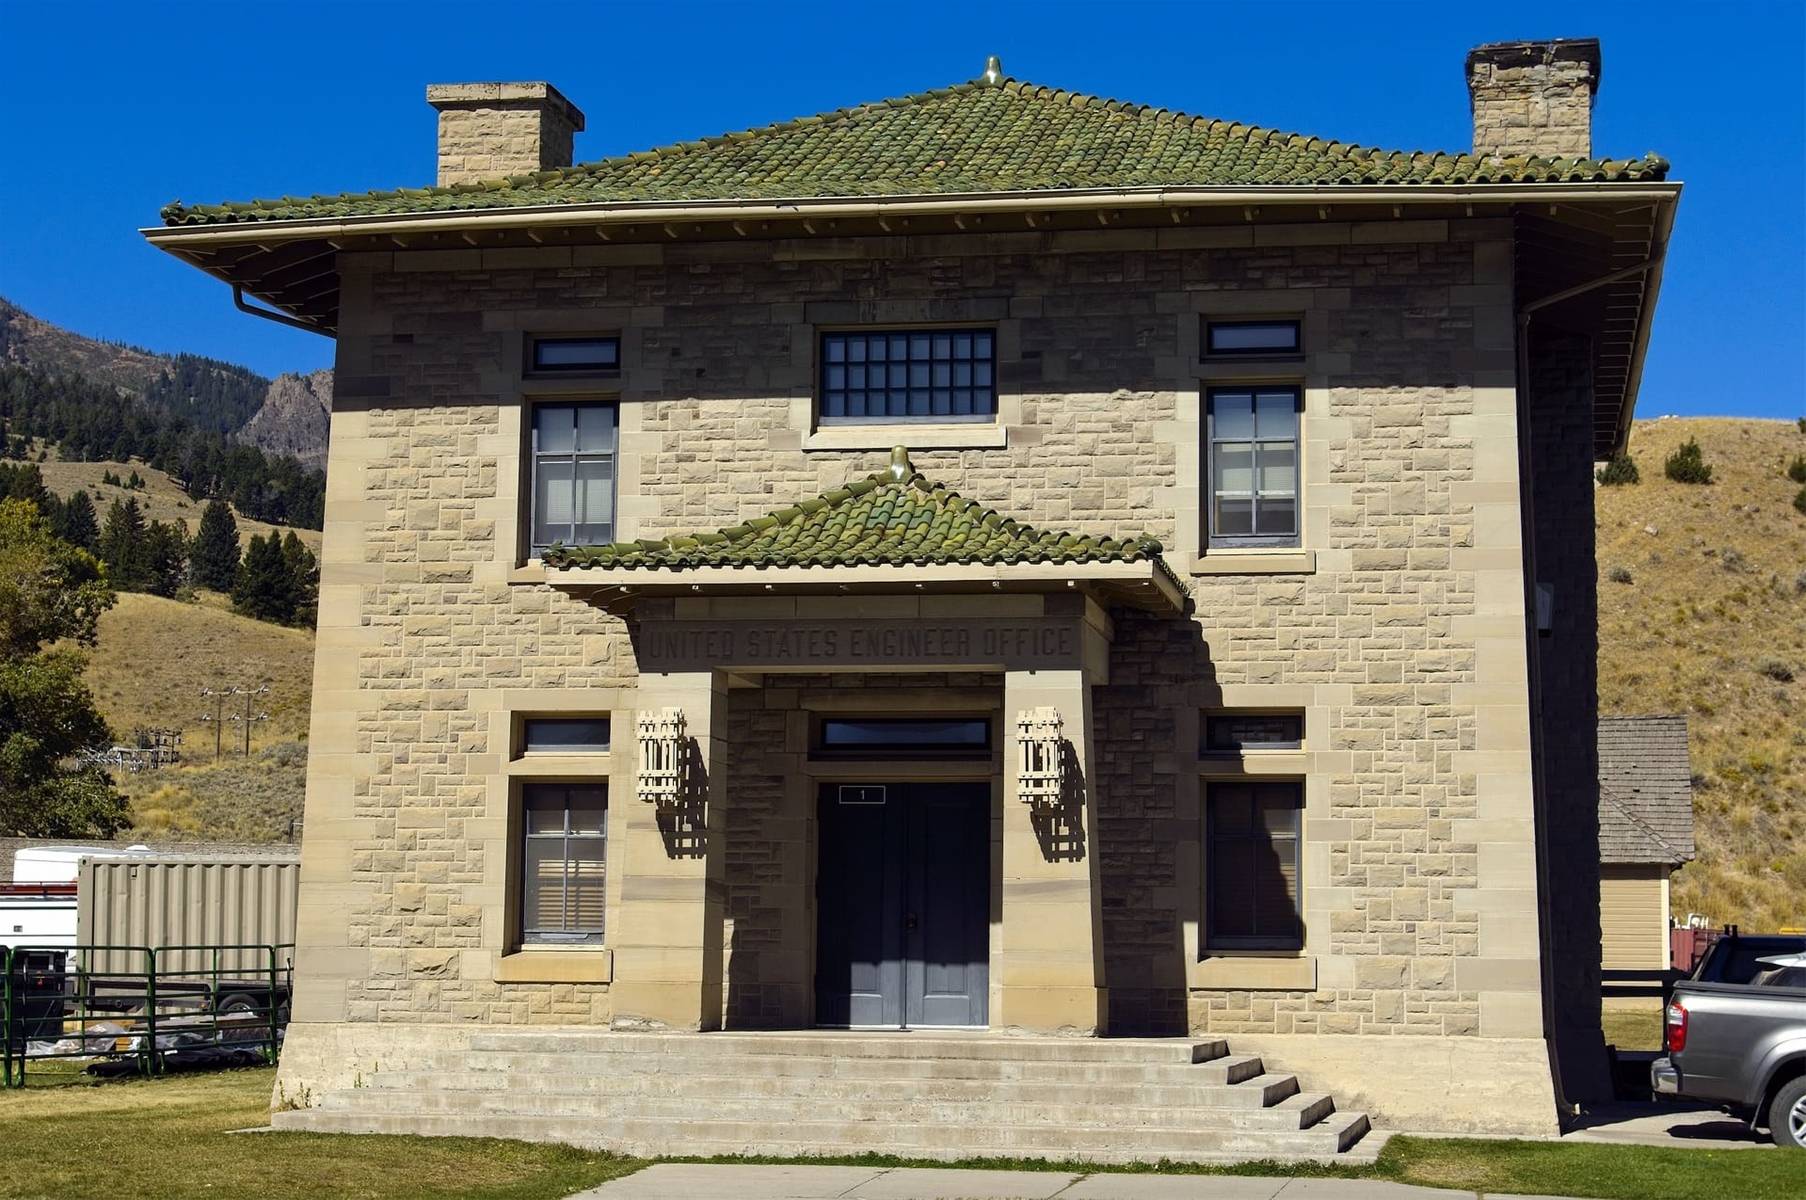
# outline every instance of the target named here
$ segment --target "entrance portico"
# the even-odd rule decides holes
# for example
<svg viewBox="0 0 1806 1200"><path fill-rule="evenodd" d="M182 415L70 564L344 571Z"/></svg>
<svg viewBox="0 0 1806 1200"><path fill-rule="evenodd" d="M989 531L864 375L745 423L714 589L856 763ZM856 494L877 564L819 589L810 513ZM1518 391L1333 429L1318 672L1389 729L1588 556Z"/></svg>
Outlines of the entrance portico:
<svg viewBox="0 0 1806 1200"><path fill-rule="evenodd" d="M1108 682L1113 604L1179 612L1183 597L1150 538L1124 542L1034 531L924 482L899 450L888 472L722 534L551 555L553 582L625 617L640 669L635 715L657 714L683 731L670 751L686 772L679 794L663 799L646 792L611 806L620 899L612 917L614 1023L633 1028L802 1027L818 1024L958 1024L961 1011L994 1028L1091 1035L1105 1026L1091 688ZM982 756L825 752L817 732L827 716L982 717L990 733ZM982 803L984 886L952 886L936 873L957 872L969 848L949 831L964 796ZM838 820L841 786L898 788L892 817ZM943 917L929 939L919 925L930 891L940 902L984 906L982 946L963 939L961 917ZM850 887L848 870L900 871L871 890ZM897 911L824 914L823 907L861 898ZM824 989L824 973L852 980L843 1005ZM1038 721L1040 762L1022 744L1030 715ZM660 750L642 743L639 781ZM868 939L848 957L848 929ZM960 992L982 977L980 997ZM764 542L758 554L734 543Z"/></svg>

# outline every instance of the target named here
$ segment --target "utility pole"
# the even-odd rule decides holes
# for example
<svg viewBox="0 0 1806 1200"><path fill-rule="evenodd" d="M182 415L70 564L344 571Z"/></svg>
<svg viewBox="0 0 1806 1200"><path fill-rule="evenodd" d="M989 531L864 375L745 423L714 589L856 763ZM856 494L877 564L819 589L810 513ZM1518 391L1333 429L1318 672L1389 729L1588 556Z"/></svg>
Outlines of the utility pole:
<svg viewBox="0 0 1806 1200"><path fill-rule="evenodd" d="M268 711L260 711L254 714L252 710L253 698L265 695L270 691L268 685L262 685L255 689L236 687L230 689L232 694L243 697L243 716L235 713L231 719L234 723L243 722L243 757L249 758L251 728L253 724L269 719Z"/></svg>
<svg viewBox="0 0 1806 1200"><path fill-rule="evenodd" d="M236 692L236 688L217 691L210 687L202 687L200 694L204 701L212 701L213 712L201 714L200 721L204 724L211 724L215 731L215 761L220 760L222 748L223 709L228 695Z"/></svg>

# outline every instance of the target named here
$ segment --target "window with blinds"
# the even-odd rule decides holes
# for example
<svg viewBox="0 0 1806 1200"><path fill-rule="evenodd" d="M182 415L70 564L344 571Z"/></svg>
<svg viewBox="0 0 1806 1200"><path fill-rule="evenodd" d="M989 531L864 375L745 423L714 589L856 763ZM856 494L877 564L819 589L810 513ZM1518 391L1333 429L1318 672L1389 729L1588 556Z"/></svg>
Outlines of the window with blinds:
<svg viewBox="0 0 1806 1200"><path fill-rule="evenodd" d="M601 943L604 932L604 892L607 795L603 784L529 783L522 787L523 812L522 897L522 941L529 944Z"/></svg>
<svg viewBox="0 0 1806 1200"><path fill-rule="evenodd" d="M1293 386L1214 387L1207 390L1208 532L1210 546L1299 544L1298 451L1300 390Z"/></svg>
<svg viewBox="0 0 1806 1200"><path fill-rule="evenodd" d="M532 410L531 482L532 510L531 517L532 543L535 555L556 543L571 546L606 544L614 539L616 408L613 402L539 403Z"/></svg>
<svg viewBox="0 0 1806 1200"><path fill-rule="evenodd" d="M1301 782L1258 782L1249 780L1211 783L1207 792L1206 834L1208 949L1296 950L1303 947L1303 928L1299 903Z"/></svg>

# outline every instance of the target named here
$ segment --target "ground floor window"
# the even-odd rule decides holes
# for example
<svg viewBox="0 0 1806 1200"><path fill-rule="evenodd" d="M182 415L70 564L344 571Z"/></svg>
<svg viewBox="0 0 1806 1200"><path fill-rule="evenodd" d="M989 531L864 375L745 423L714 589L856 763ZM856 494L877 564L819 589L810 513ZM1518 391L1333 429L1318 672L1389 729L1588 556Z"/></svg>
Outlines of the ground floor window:
<svg viewBox="0 0 1806 1200"><path fill-rule="evenodd" d="M1303 948L1303 928L1299 903L1300 812L1302 807L1302 784L1295 781L1267 782L1241 780L1210 783L1206 797L1208 948L1290 950Z"/></svg>
<svg viewBox="0 0 1806 1200"><path fill-rule="evenodd" d="M607 792L601 783L529 783L522 787L524 845L522 857L522 941L531 944L601 943L604 932L604 890Z"/></svg>

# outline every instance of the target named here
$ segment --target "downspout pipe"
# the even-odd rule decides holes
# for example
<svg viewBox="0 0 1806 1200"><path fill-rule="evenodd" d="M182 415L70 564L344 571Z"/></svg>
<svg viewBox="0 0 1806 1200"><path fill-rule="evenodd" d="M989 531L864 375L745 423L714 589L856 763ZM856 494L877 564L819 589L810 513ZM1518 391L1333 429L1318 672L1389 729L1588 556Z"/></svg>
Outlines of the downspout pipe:
<svg viewBox="0 0 1806 1200"><path fill-rule="evenodd" d="M1665 256L1665 244L1646 260L1519 306L1517 317L1518 430L1520 459L1520 503L1526 552L1525 591L1527 664L1533 779L1533 787L1539 804L1535 823L1539 884L1546 886L1552 872L1546 809L1549 802L1543 741L1541 653L1537 646L1537 580L1535 531L1534 452L1530 427L1530 368L1529 337L1534 313L1594 290L1657 270ZM1576 1106L1565 1093L1556 1041L1557 1017L1553 982L1546 977L1542 986L1544 1026L1559 1117L1565 1127ZM1552 922L1546 909L1539 927L1539 940L1547 970L1555 966Z"/></svg>
<svg viewBox="0 0 1806 1200"><path fill-rule="evenodd" d="M322 337L333 338L333 333L312 323L285 313L248 304L244 297L243 285L235 283L231 285L234 305L240 311L279 324L313 333Z"/></svg>

